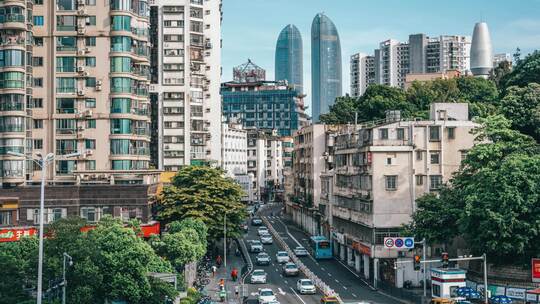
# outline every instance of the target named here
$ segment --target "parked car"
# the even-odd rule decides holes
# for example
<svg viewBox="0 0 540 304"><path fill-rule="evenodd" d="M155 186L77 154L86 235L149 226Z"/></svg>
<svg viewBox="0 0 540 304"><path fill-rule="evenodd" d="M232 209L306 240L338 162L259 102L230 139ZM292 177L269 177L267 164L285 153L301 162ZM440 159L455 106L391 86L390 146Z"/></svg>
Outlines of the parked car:
<svg viewBox="0 0 540 304"><path fill-rule="evenodd" d="M252 284L256 283L260 283L265 284L267 280L267 275L265 271L261 269L256 269L252 272L251 277L251 279L250 280Z"/></svg>
<svg viewBox="0 0 540 304"><path fill-rule="evenodd" d="M251 224L254 226L259 226L263 224L262 219L258 217L253 217L251 220Z"/></svg>
<svg viewBox="0 0 540 304"><path fill-rule="evenodd" d="M272 289L268 288L263 288L259 290L257 299L259 304L269 304L269 303L277 301L277 299Z"/></svg>
<svg viewBox="0 0 540 304"><path fill-rule="evenodd" d="M294 251L295 255L299 257L303 256L307 256L308 254L307 250L303 247L301 246L299 246L294 249Z"/></svg>
<svg viewBox="0 0 540 304"><path fill-rule="evenodd" d="M286 263L290 261L290 258L287 252L285 251L278 251L276 255L276 259L278 263Z"/></svg>
<svg viewBox="0 0 540 304"><path fill-rule="evenodd" d="M261 234L260 240L262 244L272 244L273 242L272 236L269 234L263 234L262 236Z"/></svg>
<svg viewBox="0 0 540 304"><path fill-rule="evenodd" d="M258 240L254 240L250 241L250 252L255 253L263 251L263 247L262 243Z"/></svg>
<svg viewBox="0 0 540 304"><path fill-rule="evenodd" d="M270 258L268 254L264 252L260 252L256 257L256 264L259 265L269 265L270 263Z"/></svg>
<svg viewBox="0 0 540 304"><path fill-rule="evenodd" d="M291 263L293 262L289 262L285 264L283 268L283 272L285 276L296 276L299 274L299 270L295 263Z"/></svg>
<svg viewBox="0 0 540 304"><path fill-rule="evenodd" d="M309 279L301 279L297 281L297 289L300 294L315 294L316 292L316 288L312 281Z"/></svg>
<svg viewBox="0 0 540 304"><path fill-rule="evenodd" d="M258 228L258 235L261 236L263 234L269 234L268 228L266 227L262 227Z"/></svg>

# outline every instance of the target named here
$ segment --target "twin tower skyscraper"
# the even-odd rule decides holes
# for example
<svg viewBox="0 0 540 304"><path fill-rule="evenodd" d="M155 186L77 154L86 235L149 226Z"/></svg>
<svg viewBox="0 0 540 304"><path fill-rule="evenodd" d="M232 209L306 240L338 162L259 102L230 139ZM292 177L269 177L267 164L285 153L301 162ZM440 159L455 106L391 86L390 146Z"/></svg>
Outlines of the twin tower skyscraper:
<svg viewBox="0 0 540 304"><path fill-rule="evenodd" d="M314 123L318 122L321 114L327 113L337 97L342 95L342 69L341 48L339 35L333 22L325 15L321 13L316 15L312 22L311 33L311 73L312 77L311 81L312 117ZM287 80L299 93L303 93L304 89L303 76L303 46L301 34L296 26L289 24L280 33L276 44L275 61L275 80Z"/></svg>

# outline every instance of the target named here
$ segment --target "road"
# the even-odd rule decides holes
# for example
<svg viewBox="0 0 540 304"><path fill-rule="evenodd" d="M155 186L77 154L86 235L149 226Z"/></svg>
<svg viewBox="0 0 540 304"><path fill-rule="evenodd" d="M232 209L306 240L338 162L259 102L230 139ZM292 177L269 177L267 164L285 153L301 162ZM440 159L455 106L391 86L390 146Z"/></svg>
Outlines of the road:
<svg viewBox="0 0 540 304"><path fill-rule="evenodd" d="M322 280L339 294L343 301L347 303L367 302L377 304L402 304L395 300L369 288L362 280L359 276L335 259L329 260L315 260L311 255L303 259L303 263ZM274 206L276 207L262 208L259 215L266 216L274 228L280 235L290 248L294 248L297 246L302 246L306 248L309 246L306 235L296 229L291 229L277 216L273 216L273 214L278 214L282 206ZM283 303L320 303L320 295L315 298L307 298L300 302L280 302ZM276 284L276 286L283 288L284 282ZM271 278L274 283L279 278L275 276ZM267 250L276 250L275 244Z"/></svg>
<svg viewBox="0 0 540 304"><path fill-rule="evenodd" d="M272 259L271 264L267 266L258 266L255 262L256 253L250 253L250 257L254 265L254 269L263 269L267 274L267 284L247 284L249 289L250 296L247 303L257 303L256 298L256 294L259 288L271 288L276 295L278 300L281 304L290 303L298 303L309 304L320 303L321 295L320 293L313 295L299 295L296 289L296 281L306 277L301 274L297 277L284 277L282 273L282 265L277 263L275 259L276 253L282 249L278 247L277 242L275 242L271 245L263 245L264 251L269 254ZM257 232L258 226L250 226L249 231L244 238L246 240L258 240ZM249 283L249 276L245 282Z"/></svg>

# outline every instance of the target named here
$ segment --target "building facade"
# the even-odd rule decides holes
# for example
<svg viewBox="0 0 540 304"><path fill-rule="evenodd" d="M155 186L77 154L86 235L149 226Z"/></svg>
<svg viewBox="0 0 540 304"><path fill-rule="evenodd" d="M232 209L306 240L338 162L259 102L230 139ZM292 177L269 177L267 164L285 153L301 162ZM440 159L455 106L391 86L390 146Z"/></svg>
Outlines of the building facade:
<svg viewBox="0 0 540 304"><path fill-rule="evenodd" d="M437 192L444 183L449 181L453 173L457 171L468 150L474 146L474 136L469 132L478 125L468 120L468 104L432 104L429 121L405 121L400 119L398 113L389 113L386 122L372 126L350 126L343 128L336 134L333 149L333 168L322 181L326 200L330 203L331 225L332 237L336 255L366 277L380 279L378 275L383 272L400 288L405 280L418 281L417 273L407 267L396 270L383 268L383 260L401 258L398 252L385 249L383 243L384 237L399 236L403 224L409 223L416 208L416 199L427 193Z"/></svg>
<svg viewBox="0 0 540 304"><path fill-rule="evenodd" d="M301 34L295 25L289 24L280 32L276 45L275 58L275 81L285 80L295 89L301 94L303 91L303 47Z"/></svg>
<svg viewBox="0 0 540 304"><path fill-rule="evenodd" d="M290 136L297 130L307 123L307 117L303 110L305 109L303 95L283 81L276 82L272 81L244 82L233 82L222 83L221 92L223 103L223 115L228 119L235 119L240 120L246 129L255 129L271 131L276 129L279 136Z"/></svg>
<svg viewBox="0 0 540 304"><path fill-rule="evenodd" d="M342 96L342 70L341 47L339 35L337 29L332 21L325 15L321 13L316 15L312 22L311 33L311 62L312 84L312 119L314 123L318 123L320 115L328 112L330 106L334 104L336 97Z"/></svg>
<svg viewBox="0 0 540 304"><path fill-rule="evenodd" d="M185 164L221 163L221 99L219 93L221 70L221 0L204 1L200 0L189 1L185 0L178 1L164 0L153 2L151 6L152 77L151 94L153 127L152 132L152 158L155 166L166 171L176 171Z"/></svg>
<svg viewBox="0 0 540 304"><path fill-rule="evenodd" d="M222 149L222 168L228 176L234 179L242 188L244 192L243 202L252 202L253 200L252 177L248 174L247 165L247 131L242 128L242 125L236 122L226 122L222 124L222 141L221 145Z"/></svg>
<svg viewBox="0 0 540 304"><path fill-rule="evenodd" d="M375 83L375 59L373 56L369 56L363 53L358 53L351 56L350 69L350 78L351 83L350 88L351 96L356 97L362 96L369 85Z"/></svg>

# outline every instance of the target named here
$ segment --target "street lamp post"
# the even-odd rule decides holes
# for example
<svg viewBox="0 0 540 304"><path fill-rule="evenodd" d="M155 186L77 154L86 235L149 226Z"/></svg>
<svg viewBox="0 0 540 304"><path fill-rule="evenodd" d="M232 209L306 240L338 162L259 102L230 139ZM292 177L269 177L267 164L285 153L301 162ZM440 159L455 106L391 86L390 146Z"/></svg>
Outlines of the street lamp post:
<svg viewBox="0 0 540 304"><path fill-rule="evenodd" d="M224 266L226 270L227 264L227 239L226 234L227 236L226 217L226 211L224 214L224 248Z"/></svg>
<svg viewBox="0 0 540 304"><path fill-rule="evenodd" d="M7 153L12 156L23 157L28 160L31 160L40 166L42 170L41 182L40 197L39 229L39 241L38 264L38 271L37 294L37 304L41 304L43 295L42 294L42 283L43 261L43 247L44 213L45 187L45 179L47 170L47 166L56 158L55 154L51 153L47 154L44 158L41 153L36 153L39 159L37 160L28 157L24 154L16 152L10 151ZM62 158L70 158L79 156L81 154L80 152L70 153L71 154L62 155Z"/></svg>
<svg viewBox="0 0 540 304"><path fill-rule="evenodd" d="M66 274L66 269L67 265L65 264L69 263L69 266L73 265L73 260L71 256L64 252L63 255L63 272L62 297L62 304L66 304L66 289L67 285Z"/></svg>

